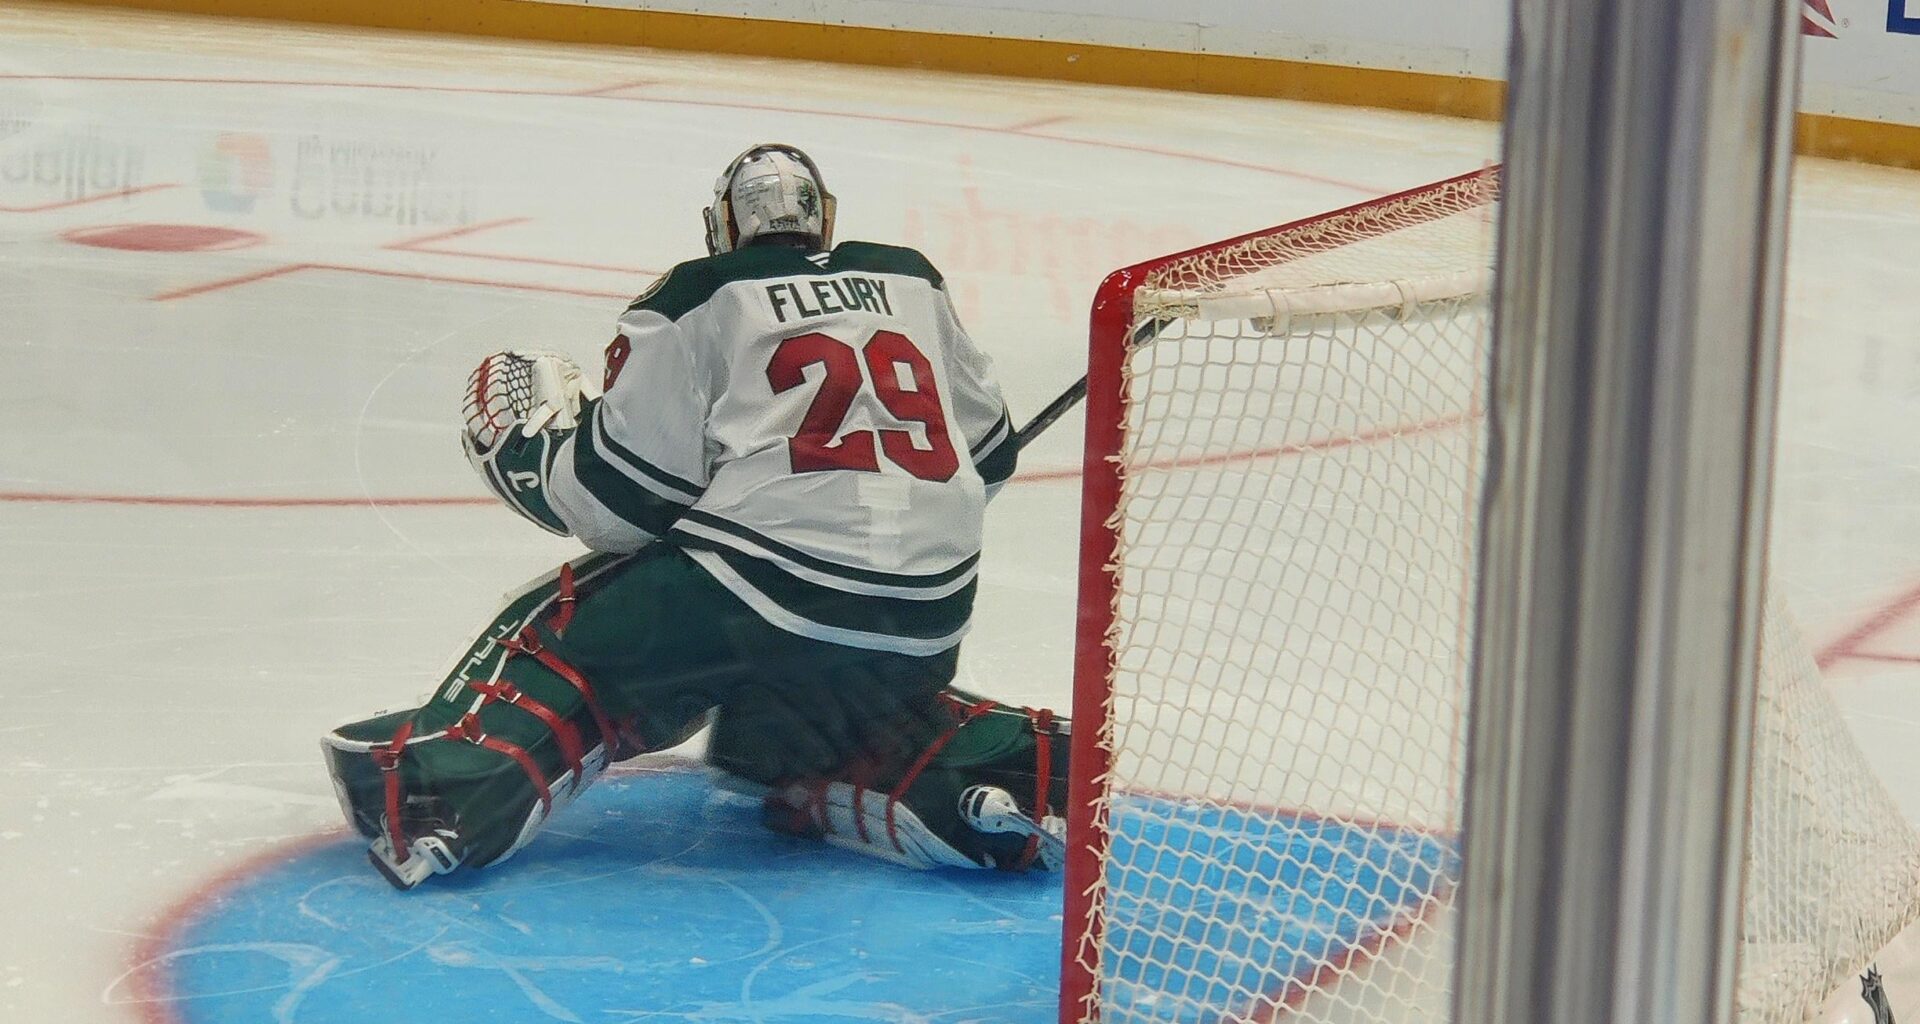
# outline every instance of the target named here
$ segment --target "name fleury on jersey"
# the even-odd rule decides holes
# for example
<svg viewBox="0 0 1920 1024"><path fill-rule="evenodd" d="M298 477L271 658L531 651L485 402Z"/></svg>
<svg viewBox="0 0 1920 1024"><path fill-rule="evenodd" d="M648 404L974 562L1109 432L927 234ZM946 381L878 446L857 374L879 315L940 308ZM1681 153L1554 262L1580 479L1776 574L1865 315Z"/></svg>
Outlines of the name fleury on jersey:
<svg viewBox="0 0 1920 1024"><path fill-rule="evenodd" d="M818 279L802 282L785 281L767 285L765 290L777 322L786 323L791 319L803 319L853 311L862 311L888 316L895 315L887 293L887 283L878 277L857 277Z"/></svg>

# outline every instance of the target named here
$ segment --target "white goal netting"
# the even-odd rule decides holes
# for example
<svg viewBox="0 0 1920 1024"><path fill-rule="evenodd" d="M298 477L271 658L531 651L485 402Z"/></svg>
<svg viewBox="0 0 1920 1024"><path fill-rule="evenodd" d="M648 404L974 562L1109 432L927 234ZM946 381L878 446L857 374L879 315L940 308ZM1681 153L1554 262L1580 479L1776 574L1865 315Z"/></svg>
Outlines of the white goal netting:
<svg viewBox="0 0 1920 1024"><path fill-rule="evenodd" d="M1131 292L1126 329L1095 343L1126 347L1116 379L1090 383L1118 389L1117 451L1089 451L1089 467L1118 477L1111 536L1082 553L1114 572L1111 624L1085 615L1081 644L1109 644L1103 715L1091 714L1083 678L1079 727L1096 729L1108 763L1096 784L1099 811L1073 839L1099 848L1098 869L1069 875L1070 902L1083 893L1090 923L1068 968L1068 1018L1114 1024L1275 1020L1436 1022L1446 1019L1466 735L1468 648L1483 454L1496 175L1489 171L1148 266ZM1740 1020L1799 1023L1920 910L1920 845L1860 756L1782 608L1770 601L1763 648Z"/></svg>

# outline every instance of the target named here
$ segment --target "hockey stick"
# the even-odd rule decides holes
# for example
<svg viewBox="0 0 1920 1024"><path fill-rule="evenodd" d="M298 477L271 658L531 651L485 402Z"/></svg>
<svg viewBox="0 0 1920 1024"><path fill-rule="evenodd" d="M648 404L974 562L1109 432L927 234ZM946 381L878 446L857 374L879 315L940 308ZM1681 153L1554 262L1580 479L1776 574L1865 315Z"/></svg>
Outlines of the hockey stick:
<svg viewBox="0 0 1920 1024"><path fill-rule="evenodd" d="M1087 376L1082 377L1040 411L1027 425L1016 432L1013 438L1017 451L1021 450L1049 428L1055 422L1086 397L1088 383Z"/></svg>
<svg viewBox="0 0 1920 1024"><path fill-rule="evenodd" d="M1017 450L1022 450L1086 397L1089 379L1084 375L1039 412L1027 425L1016 432L1013 438ZM1129 343L1136 346L1145 342L1157 339L1161 331L1174 321L1170 319L1154 319L1142 324L1133 335Z"/></svg>

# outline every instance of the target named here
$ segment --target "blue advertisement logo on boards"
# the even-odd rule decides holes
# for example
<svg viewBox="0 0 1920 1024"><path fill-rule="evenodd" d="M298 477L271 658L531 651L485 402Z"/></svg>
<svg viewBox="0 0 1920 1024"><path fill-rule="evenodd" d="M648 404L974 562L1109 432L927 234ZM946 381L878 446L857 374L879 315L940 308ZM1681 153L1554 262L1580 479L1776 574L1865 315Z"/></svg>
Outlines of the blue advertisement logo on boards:
<svg viewBox="0 0 1920 1024"><path fill-rule="evenodd" d="M1888 0L1887 32L1920 35L1920 0Z"/></svg>

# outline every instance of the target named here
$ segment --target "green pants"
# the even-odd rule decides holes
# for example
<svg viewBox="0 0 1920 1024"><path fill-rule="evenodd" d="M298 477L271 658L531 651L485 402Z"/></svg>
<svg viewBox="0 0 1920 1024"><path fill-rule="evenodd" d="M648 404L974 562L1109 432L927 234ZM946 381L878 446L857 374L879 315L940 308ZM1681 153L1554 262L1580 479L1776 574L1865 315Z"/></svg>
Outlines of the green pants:
<svg viewBox="0 0 1920 1024"><path fill-rule="evenodd" d="M676 547L660 541L632 555L588 554L513 597L424 706L347 725L328 738L328 757L354 825L373 838L397 808L402 832L438 824L460 834L467 865L482 866L520 847L555 808L571 799L610 761L679 744L714 716L709 762L733 775L768 786L854 773L863 784L885 787L911 769L919 755L955 726L954 697L942 693L955 674L958 648L930 657L914 657L814 641L778 629L762 620ZM1034 747L1023 716L988 717L971 726L967 742L941 744L941 760L921 767L928 783L943 792L964 781L951 766L1025 765L1008 784L1032 791ZM1058 752L1058 804L1064 805L1064 742Z"/></svg>

